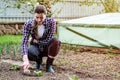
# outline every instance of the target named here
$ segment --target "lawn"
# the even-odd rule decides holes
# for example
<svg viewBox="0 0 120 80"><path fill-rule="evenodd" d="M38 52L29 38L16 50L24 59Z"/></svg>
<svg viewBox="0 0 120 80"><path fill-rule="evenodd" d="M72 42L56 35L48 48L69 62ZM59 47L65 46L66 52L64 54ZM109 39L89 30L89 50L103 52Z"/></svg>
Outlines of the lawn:
<svg viewBox="0 0 120 80"><path fill-rule="evenodd" d="M1 45L8 44L21 44L22 39L22 35L4 35L0 36L0 43Z"/></svg>

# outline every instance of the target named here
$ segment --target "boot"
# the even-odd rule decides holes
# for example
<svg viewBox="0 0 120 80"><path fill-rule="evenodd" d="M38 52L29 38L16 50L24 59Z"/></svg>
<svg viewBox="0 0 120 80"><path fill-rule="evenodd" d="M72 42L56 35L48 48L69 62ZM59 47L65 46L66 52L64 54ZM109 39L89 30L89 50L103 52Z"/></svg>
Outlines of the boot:
<svg viewBox="0 0 120 80"><path fill-rule="evenodd" d="M48 57L47 59L46 70L48 72L54 73L54 68L53 70L52 66L54 59Z"/></svg>
<svg viewBox="0 0 120 80"><path fill-rule="evenodd" d="M36 69L42 69L42 65L41 67L42 61L42 57L37 61L36 62Z"/></svg>
<svg viewBox="0 0 120 80"><path fill-rule="evenodd" d="M36 62L36 69L42 69L42 68L41 64Z"/></svg>

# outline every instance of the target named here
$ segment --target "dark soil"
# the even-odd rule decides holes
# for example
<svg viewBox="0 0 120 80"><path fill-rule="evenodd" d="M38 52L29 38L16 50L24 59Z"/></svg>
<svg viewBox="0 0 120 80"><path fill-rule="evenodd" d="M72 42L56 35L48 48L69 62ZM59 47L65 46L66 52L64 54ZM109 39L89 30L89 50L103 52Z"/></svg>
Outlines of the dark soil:
<svg viewBox="0 0 120 80"><path fill-rule="evenodd" d="M2 62L2 60L12 60L17 62L21 62L22 61L22 57L20 53L19 52L16 56L13 54L12 53L8 55L4 53L1 55L0 60L0 80L69 80L69 77L73 77L75 74L79 79L77 80L120 80L120 57L119 50L115 50L96 48L86 47L82 47L78 49L71 49L69 50L65 49L61 49L54 62L54 64L53 66L55 70L55 72L54 74L46 72L45 69L45 64L46 58L44 58L43 65L43 70L42 68L43 76L38 77L33 75L34 76L23 75L22 73L22 66L20 66L21 68L20 70L10 70L10 67L14 64L12 64L8 62ZM33 62L29 62L33 65L36 64Z"/></svg>

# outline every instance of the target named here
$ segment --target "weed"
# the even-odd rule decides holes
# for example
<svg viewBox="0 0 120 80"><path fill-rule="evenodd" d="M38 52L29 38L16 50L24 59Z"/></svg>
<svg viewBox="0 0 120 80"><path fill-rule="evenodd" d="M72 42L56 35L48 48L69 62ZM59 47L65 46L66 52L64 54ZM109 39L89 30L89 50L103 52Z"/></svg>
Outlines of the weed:
<svg viewBox="0 0 120 80"><path fill-rule="evenodd" d="M115 76L118 77L120 78L120 73L119 73Z"/></svg>
<svg viewBox="0 0 120 80"><path fill-rule="evenodd" d="M34 71L34 74L35 72L37 76L42 76L43 74L43 72L41 71Z"/></svg>
<svg viewBox="0 0 120 80"><path fill-rule="evenodd" d="M55 62L55 64L59 66L60 65L66 65L70 62L64 61L60 61L62 62Z"/></svg>
<svg viewBox="0 0 120 80"><path fill-rule="evenodd" d="M112 58L116 56L116 54L114 53L108 52L110 53L108 53L105 55L109 58Z"/></svg>
<svg viewBox="0 0 120 80"><path fill-rule="evenodd" d="M18 53L20 49L20 45L18 44L19 45L14 45L14 48L13 53L14 51L14 55L15 57L17 53Z"/></svg>
<svg viewBox="0 0 120 80"><path fill-rule="evenodd" d="M5 47L6 45L6 53L9 54L10 54L10 44L6 44Z"/></svg>
<svg viewBox="0 0 120 80"><path fill-rule="evenodd" d="M0 46L0 55L4 54L3 53L3 47L5 46L1 45Z"/></svg>
<svg viewBox="0 0 120 80"><path fill-rule="evenodd" d="M83 67L87 67L87 64L82 64Z"/></svg>
<svg viewBox="0 0 120 80"><path fill-rule="evenodd" d="M74 75L75 76L69 77L69 80L78 80L78 76Z"/></svg>
<svg viewBox="0 0 120 80"><path fill-rule="evenodd" d="M10 70L20 70L20 66L16 65L14 65L10 67Z"/></svg>

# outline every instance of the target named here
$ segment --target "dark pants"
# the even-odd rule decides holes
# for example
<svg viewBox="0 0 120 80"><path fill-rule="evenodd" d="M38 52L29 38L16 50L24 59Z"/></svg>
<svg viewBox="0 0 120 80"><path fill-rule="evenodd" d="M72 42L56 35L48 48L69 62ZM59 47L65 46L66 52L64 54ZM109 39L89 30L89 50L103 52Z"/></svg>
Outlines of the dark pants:
<svg viewBox="0 0 120 80"><path fill-rule="evenodd" d="M60 48L60 46L61 42L56 38L55 38L51 39L51 40L48 44L48 46L47 44L43 52L41 52L38 45L30 45L29 49L28 50L28 56L29 60L38 62L38 64L40 60L41 62L41 58L44 57L48 57L48 55L54 57L57 55Z"/></svg>

